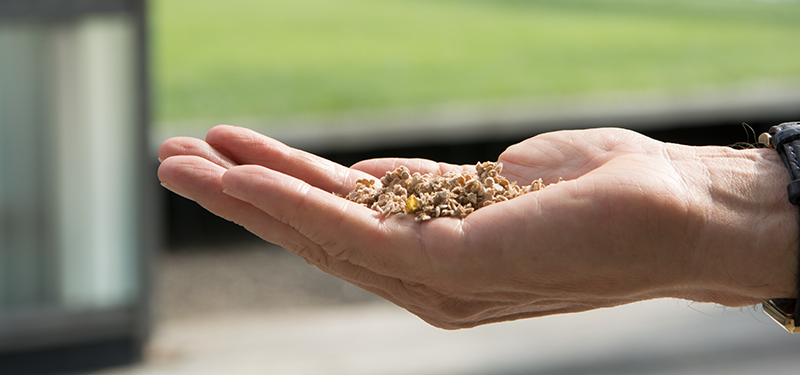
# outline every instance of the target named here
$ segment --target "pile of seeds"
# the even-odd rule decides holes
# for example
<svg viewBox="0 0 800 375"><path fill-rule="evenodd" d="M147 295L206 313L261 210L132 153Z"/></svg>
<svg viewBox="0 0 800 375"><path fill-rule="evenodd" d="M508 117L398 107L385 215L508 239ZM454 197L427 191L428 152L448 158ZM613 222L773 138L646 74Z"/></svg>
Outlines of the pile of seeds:
<svg viewBox="0 0 800 375"><path fill-rule="evenodd" d="M408 168L402 166L393 171L388 172L380 180L380 186L376 186L375 180L361 179L356 182L356 187L347 195L347 199L367 206L385 215L395 214L399 217L414 214L416 221L424 221L436 217L450 216L462 218L480 208L499 202L505 201L526 193L544 188L542 179L534 181L531 185L521 187L501 176L502 163L485 162L476 164L476 174L449 172L443 175L421 174L417 172L411 174Z"/></svg>

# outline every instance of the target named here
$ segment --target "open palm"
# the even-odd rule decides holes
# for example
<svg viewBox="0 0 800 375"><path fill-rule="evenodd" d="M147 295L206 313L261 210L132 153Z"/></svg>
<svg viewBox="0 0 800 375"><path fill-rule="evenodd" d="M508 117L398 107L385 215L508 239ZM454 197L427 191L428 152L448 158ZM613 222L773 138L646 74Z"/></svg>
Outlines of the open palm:
<svg viewBox="0 0 800 375"><path fill-rule="evenodd" d="M387 217L330 193L346 194L360 178L377 177L401 165L422 173L474 170L474 166L460 166L419 159L379 159L363 161L349 168L292 148L247 129L220 125L210 131L205 141L189 138L174 138L161 145L159 175L164 186L241 225L267 241L276 243L326 272L379 295L403 307L433 325L444 328L462 328L499 321L607 307L656 297L674 297L708 300L707 285L698 281L697 269L706 259L696 254L709 231L708 217L713 203L708 187L710 176L691 147L665 144L620 128L550 133L514 145L500 156L506 178L524 185L539 177L552 184L545 189L481 209L462 219L441 217L421 224L410 218Z"/></svg>

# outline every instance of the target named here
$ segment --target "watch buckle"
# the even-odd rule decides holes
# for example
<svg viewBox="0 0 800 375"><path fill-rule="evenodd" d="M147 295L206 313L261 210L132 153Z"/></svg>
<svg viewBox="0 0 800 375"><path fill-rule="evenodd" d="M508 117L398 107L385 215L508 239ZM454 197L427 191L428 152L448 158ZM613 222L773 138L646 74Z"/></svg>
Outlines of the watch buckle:
<svg viewBox="0 0 800 375"><path fill-rule="evenodd" d="M761 134L760 134L758 138L758 143L759 143L771 148L774 148L774 144L773 146L771 142L772 140L772 134L768 133L769 132L765 132Z"/></svg>
<svg viewBox="0 0 800 375"><path fill-rule="evenodd" d="M785 311L779 306L778 306L773 299L762 304L764 312L772 319L791 333L800 333L800 327L797 326L795 318L792 313Z"/></svg>

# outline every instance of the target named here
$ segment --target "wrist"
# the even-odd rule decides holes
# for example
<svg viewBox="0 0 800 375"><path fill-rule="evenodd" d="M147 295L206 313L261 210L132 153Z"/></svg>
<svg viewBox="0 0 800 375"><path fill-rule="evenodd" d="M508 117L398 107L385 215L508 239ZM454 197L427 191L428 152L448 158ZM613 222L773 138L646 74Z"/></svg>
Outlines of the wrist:
<svg viewBox="0 0 800 375"><path fill-rule="evenodd" d="M800 234L797 208L787 201L786 186L791 180L778 154L772 149L735 150L728 148L703 148L701 160L706 168L707 204L704 214L705 225L700 244L703 256L702 278L707 285L706 300L729 306L745 306L760 303L773 298L797 298L798 238Z"/></svg>

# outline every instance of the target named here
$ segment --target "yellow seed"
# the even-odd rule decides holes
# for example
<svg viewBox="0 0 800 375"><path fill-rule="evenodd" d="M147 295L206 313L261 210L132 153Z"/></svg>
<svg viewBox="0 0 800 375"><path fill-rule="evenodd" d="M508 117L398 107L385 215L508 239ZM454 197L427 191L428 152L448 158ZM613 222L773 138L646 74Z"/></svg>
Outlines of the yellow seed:
<svg viewBox="0 0 800 375"><path fill-rule="evenodd" d="M419 210L421 206L421 202L413 195L411 195L407 198L406 203L406 213L411 213L415 212Z"/></svg>

